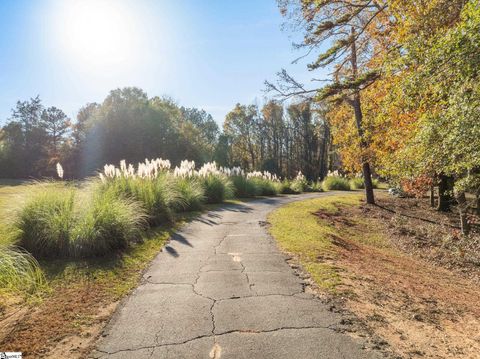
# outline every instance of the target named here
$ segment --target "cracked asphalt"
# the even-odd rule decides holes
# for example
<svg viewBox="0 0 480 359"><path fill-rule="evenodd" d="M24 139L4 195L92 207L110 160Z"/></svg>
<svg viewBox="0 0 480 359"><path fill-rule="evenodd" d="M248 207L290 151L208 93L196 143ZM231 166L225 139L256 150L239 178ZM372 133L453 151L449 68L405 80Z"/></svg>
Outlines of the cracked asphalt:
<svg viewBox="0 0 480 359"><path fill-rule="evenodd" d="M181 229L156 258L144 276L143 282L124 302L117 311L108 325L92 356L96 358L120 359L125 358L249 358L379 358L380 354L362 349L364 342L339 332L342 316L329 310L327 306L306 290L305 284L286 262L287 256L281 253L268 233L265 223L268 212L283 204L296 200L329 195L329 193L261 199L239 205L226 205L204 214Z"/></svg>

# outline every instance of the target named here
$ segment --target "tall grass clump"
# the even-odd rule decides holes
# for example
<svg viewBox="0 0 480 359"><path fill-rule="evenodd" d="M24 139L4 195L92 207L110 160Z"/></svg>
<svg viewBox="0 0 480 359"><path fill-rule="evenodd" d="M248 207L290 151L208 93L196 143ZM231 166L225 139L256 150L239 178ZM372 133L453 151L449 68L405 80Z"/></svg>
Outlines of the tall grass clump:
<svg viewBox="0 0 480 359"><path fill-rule="evenodd" d="M350 190L350 184L348 180L346 178L338 176L327 176L324 180L322 184L322 188L326 191L333 190L347 191Z"/></svg>
<svg viewBox="0 0 480 359"><path fill-rule="evenodd" d="M257 195L268 196L274 196L278 194L282 189L280 181L276 176L267 171L261 172L255 171L247 174L247 179L251 181L257 188Z"/></svg>
<svg viewBox="0 0 480 359"><path fill-rule="evenodd" d="M210 204L223 202L223 201L234 197L234 186L228 175L223 168L218 168L215 162L211 162L203 165L199 170L194 172L199 179L203 187L204 191L205 201ZM194 167L193 160L192 162Z"/></svg>
<svg viewBox="0 0 480 359"><path fill-rule="evenodd" d="M349 183L352 190L360 189L364 189L365 187L365 183L363 178L359 177L355 177L355 178L350 179ZM376 179L372 179L372 182L373 188L378 188L379 181Z"/></svg>
<svg viewBox="0 0 480 359"><path fill-rule="evenodd" d="M136 171L131 164L127 166L125 161L120 161L120 168L117 168L113 165L105 165L104 172L99 175L102 183L102 190L107 191L111 191L117 195L128 199L140 202L147 213L149 223L153 226L169 222L173 220L173 209L182 207L182 201L181 194L179 194L172 178L167 171L170 167L170 162L167 160L157 159L151 161L147 160L139 165Z"/></svg>
<svg viewBox="0 0 480 359"><path fill-rule="evenodd" d="M261 187L260 189L253 179L247 178L243 175L235 175L231 177L234 188L234 196L238 198L248 198L257 196L261 194Z"/></svg>
<svg viewBox="0 0 480 359"><path fill-rule="evenodd" d="M0 245L0 286L1 290L9 291L12 290L18 291L33 292L45 283L43 273L39 267L38 262L26 251L14 245Z"/></svg>
<svg viewBox="0 0 480 359"><path fill-rule="evenodd" d="M75 223L70 233L70 241L69 256L77 258L99 256L115 251L127 248L129 244L136 242L141 238L142 230L145 228L147 217L140 203L132 200L119 197L112 191L99 190L97 187L79 210Z"/></svg>
<svg viewBox="0 0 480 359"><path fill-rule="evenodd" d="M294 191L291 186L292 186L292 181L288 179L284 179L284 180L280 182L279 191L279 193L286 194L295 194L298 193Z"/></svg>
<svg viewBox="0 0 480 359"><path fill-rule="evenodd" d="M78 188L67 186L60 190L57 186L42 185L37 192L33 192L26 204L19 212L15 224L18 231L17 238L20 245L38 258L71 258L101 256L126 247L130 243L139 239L141 231L145 224L145 214L143 208L136 202L116 195L115 191L107 191L100 186L92 185L80 192Z"/></svg>
<svg viewBox="0 0 480 359"><path fill-rule="evenodd" d="M296 193L302 193L308 190L308 181L307 181L305 176L303 175L301 171L299 171L296 177L291 183L291 189Z"/></svg>
<svg viewBox="0 0 480 359"><path fill-rule="evenodd" d="M70 248L70 234L75 222L75 213L74 208L75 188L61 188L48 183L39 185L37 192L34 190L29 193L30 200L26 203L16 218L15 225L19 230L19 244L24 248L38 257L61 257L68 256Z"/></svg>
<svg viewBox="0 0 480 359"><path fill-rule="evenodd" d="M314 192L322 192L323 190L322 186L322 182L320 181L313 181L309 186L309 191Z"/></svg>
<svg viewBox="0 0 480 359"><path fill-rule="evenodd" d="M232 181L227 177L223 175L215 174L209 174L201 178L201 182L204 190L205 198L206 202L210 204L220 203L227 199L233 198L234 194L234 187Z"/></svg>
<svg viewBox="0 0 480 359"><path fill-rule="evenodd" d="M178 199L173 206L174 210L179 212L186 211L191 211L200 210L205 200L204 189L199 179L195 177L174 177L173 182L173 186L178 195Z"/></svg>

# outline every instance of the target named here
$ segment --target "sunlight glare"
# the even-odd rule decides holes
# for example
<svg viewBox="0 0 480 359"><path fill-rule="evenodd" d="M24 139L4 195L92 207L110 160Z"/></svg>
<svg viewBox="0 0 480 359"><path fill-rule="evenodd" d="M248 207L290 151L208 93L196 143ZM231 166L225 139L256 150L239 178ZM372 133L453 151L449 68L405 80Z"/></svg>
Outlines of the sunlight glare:
<svg viewBox="0 0 480 359"><path fill-rule="evenodd" d="M76 66L81 66L90 70L101 70L107 68L111 70L132 66L138 52L136 39L141 38L138 32L139 27L133 14L124 2L109 0L86 0L82 1L65 1L61 3L61 10L57 12L59 23L58 31L61 36L61 44L66 56L73 60Z"/></svg>

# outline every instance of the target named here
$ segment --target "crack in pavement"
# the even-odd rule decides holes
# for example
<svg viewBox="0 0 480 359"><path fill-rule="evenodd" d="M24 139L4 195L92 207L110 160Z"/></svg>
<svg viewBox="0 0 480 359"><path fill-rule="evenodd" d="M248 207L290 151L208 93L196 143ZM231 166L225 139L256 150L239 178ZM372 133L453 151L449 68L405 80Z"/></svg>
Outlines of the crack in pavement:
<svg viewBox="0 0 480 359"><path fill-rule="evenodd" d="M109 352L98 349L95 351L102 353L106 355L112 355L123 352L133 352L141 350L182 345L201 339L210 338L214 339L217 337L221 337L230 334L259 334L270 333L288 330L299 330L320 329L324 329L331 330L337 332L333 325L327 326L287 326L264 330L230 330L219 333L208 335L202 335L198 336L178 342L159 344L144 346L133 348L123 349L115 351Z"/></svg>

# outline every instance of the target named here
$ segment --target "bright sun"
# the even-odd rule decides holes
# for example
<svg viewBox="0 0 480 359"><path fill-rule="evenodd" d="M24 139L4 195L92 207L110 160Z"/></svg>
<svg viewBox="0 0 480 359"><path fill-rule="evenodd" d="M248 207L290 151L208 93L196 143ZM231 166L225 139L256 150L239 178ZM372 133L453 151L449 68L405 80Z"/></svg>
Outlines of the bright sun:
<svg viewBox="0 0 480 359"><path fill-rule="evenodd" d="M60 35L60 43L65 55L72 59L76 66L81 66L91 70L96 69L100 70L107 68L113 69L132 65L136 52L138 38L142 38L138 33L138 23L125 3L113 0L84 0L82 1L61 1L59 9L56 13L58 21L57 35Z"/></svg>

